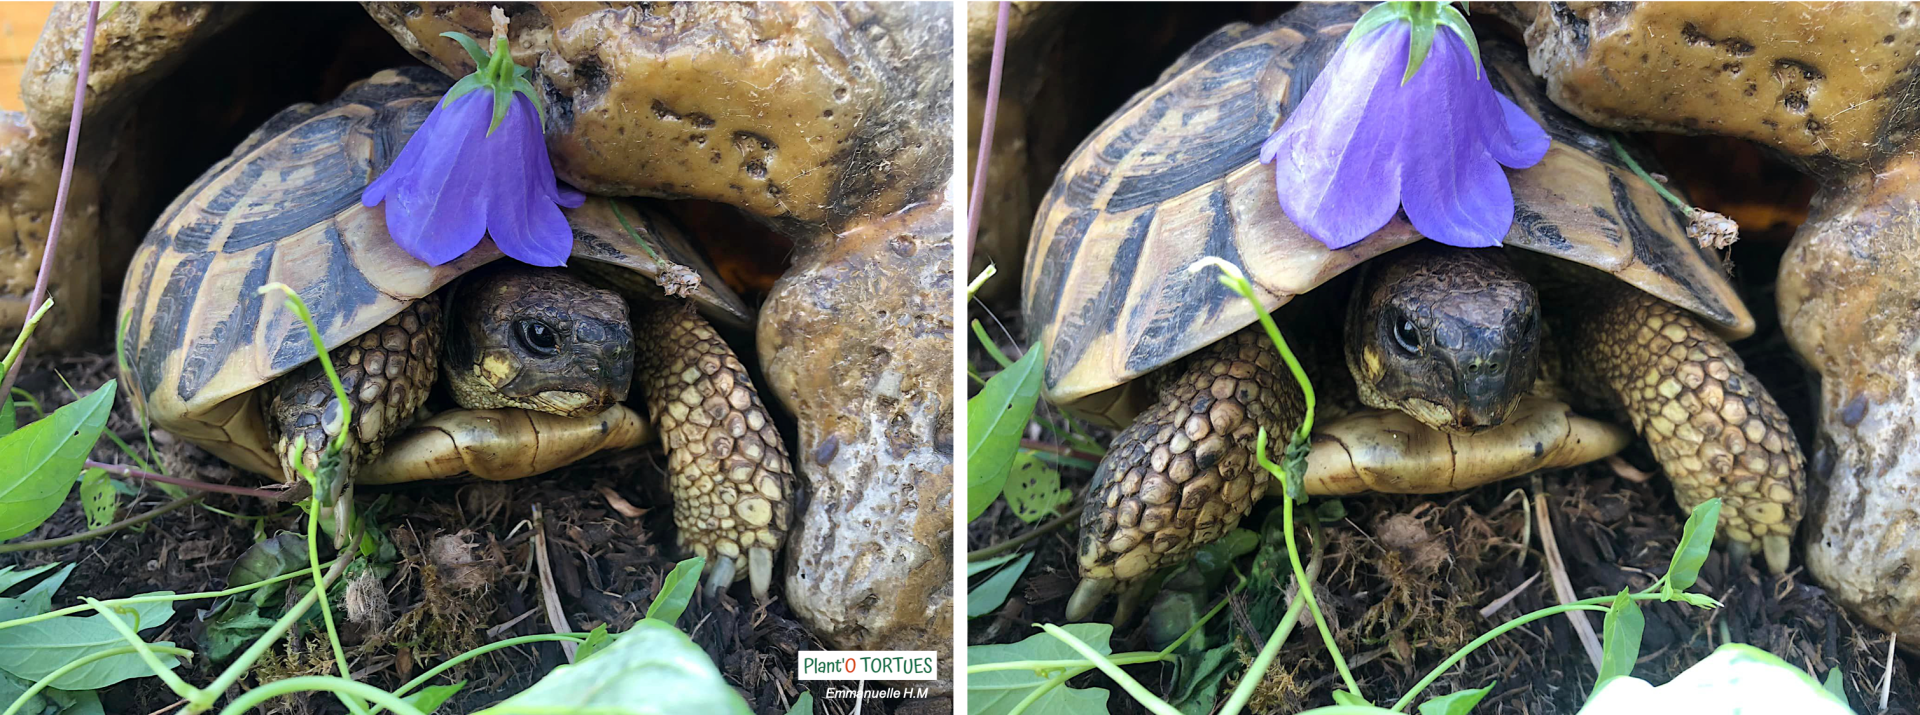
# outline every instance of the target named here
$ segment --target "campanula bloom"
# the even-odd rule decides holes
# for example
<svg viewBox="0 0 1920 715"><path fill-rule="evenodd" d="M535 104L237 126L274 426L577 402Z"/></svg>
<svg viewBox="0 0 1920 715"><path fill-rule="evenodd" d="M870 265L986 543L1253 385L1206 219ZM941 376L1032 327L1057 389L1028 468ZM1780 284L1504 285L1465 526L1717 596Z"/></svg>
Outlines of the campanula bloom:
<svg viewBox="0 0 1920 715"><path fill-rule="evenodd" d="M495 53L488 54L466 35L446 32L472 53L479 68L454 86L409 140L391 166L364 190L363 205L371 207L384 202L388 231L398 245L419 260L437 266L460 257L489 235L505 255L534 266L563 266L573 246L572 231L558 207L579 207L585 196L558 184L546 149L537 96L523 69L510 60L503 27L497 29Z"/></svg>
<svg viewBox="0 0 1920 715"><path fill-rule="evenodd" d="M1385 3L1363 16L1292 114L1262 147L1261 161L1274 167L1279 200L1285 213L1307 233L1335 250L1352 244L1386 225L1403 205L1412 226L1426 237L1457 247L1499 246L1512 224L1515 203L1503 166L1523 169L1542 160L1551 142L1541 127L1519 107L1493 89L1480 64L1470 29L1455 9L1439 3Z"/></svg>

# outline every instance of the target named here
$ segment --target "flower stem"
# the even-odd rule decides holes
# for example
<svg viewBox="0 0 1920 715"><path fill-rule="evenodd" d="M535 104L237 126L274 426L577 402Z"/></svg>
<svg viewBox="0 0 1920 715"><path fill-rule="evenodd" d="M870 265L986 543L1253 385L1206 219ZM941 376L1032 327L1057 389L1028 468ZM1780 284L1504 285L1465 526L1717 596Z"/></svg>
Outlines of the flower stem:
<svg viewBox="0 0 1920 715"><path fill-rule="evenodd" d="M367 684L330 676L301 676L270 682L237 696L221 711L221 715L240 715L258 705L280 696L309 691L325 691L370 701L404 715L426 715L400 697Z"/></svg>
<svg viewBox="0 0 1920 715"><path fill-rule="evenodd" d="M89 2L88 6L83 38L75 74L75 88L62 167L42 258L28 306L42 306L48 301L47 293L70 192L95 41L95 37L100 6L98 2ZM0 395L8 395L19 374L20 363L16 360L7 365L0 379ZM19 347L24 348L27 340L23 334Z"/></svg>
<svg viewBox="0 0 1920 715"><path fill-rule="evenodd" d="M1259 682L1263 680L1266 672L1281 646L1286 642L1297 622L1307 600L1300 595L1311 592L1311 579L1317 577L1324 559L1324 542L1317 539L1304 580L1297 572L1295 584L1296 593L1282 619L1259 654L1244 675L1220 715L1236 715L1251 697Z"/></svg>
<svg viewBox="0 0 1920 715"><path fill-rule="evenodd" d="M1457 651L1433 669L1390 708L1396 712L1402 712L1416 697L1450 668L1462 660L1473 651L1507 632L1533 621L1559 614L1576 610L1606 611L1616 596L1603 596L1576 601L1535 611L1506 622L1484 634ZM1663 594L1633 594L1629 597L1637 601L1667 600Z"/></svg>
<svg viewBox="0 0 1920 715"><path fill-rule="evenodd" d="M1660 182L1655 180L1626 150L1619 140L1617 134L1608 131L1608 140L1615 153L1637 176L1654 189L1657 193L1675 206L1685 215L1691 217L1695 209L1672 193Z"/></svg>
<svg viewBox="0 0 1920 715"><path fill-rule="evenodd" d="M974 180L969 202L966 256L972 257L979 226L979 217L984 201L1001 84L1003 66L1008 38L1011 2L1002 0L999 4L989 68L987 92L982 114L983 120L978 141Z"/></svg>
<svg viewBox="0 0 1920 715"><path fill-rule="evenodd" d="M1288 555L1295 577L1300 589L1300 599L1311 614L1327 648L1350 693L1361 697L1361 692L1341 652L1313 594L1313 581L1309 579L1300 559L1293 528L1293 499L1286 496L1283 500L1283 526Z"/></svg>

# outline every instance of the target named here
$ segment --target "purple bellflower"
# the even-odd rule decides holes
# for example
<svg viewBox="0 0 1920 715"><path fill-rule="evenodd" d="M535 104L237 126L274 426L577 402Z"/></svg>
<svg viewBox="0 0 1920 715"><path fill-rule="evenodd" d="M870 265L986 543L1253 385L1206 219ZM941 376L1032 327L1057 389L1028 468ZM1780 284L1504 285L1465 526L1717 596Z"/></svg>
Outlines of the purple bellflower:
<svg viewBox="0 0 1920 715"><path fill-rule="evenodd" d="M1279 201L1286 215L1311 236L1335 250L1351 245L1386 225L1403 205L1414 230L1435 241L1462 247L1500 246L1514 219L1514 199L1503 166L1523 169L1541 161L1551 142L1539 125L1512 101L1496 92L1483 72L1471 29L1455 8L1436 2L1387 2L1372 9L1361 18L1295 110L1261 148L1261 161L1274 166Z"/></svg>
<svg viewBox="0 0 1920 715"><path fill-rule="evenodd" d="M511 60L503 27L496 27L496 50L491 55L463 33L443 33L462 44L474 58L478 68L451 88L387 169L363 192L363 206L372 207L384 202L388 231L397 244L418 260L436 266L452 261L475 247L488 234L505 255L534 266L564 266L573 246L572 230L558 207L579 207L585 199L581 193L557 184L544 139L538 97L524 69Z"/></svg>

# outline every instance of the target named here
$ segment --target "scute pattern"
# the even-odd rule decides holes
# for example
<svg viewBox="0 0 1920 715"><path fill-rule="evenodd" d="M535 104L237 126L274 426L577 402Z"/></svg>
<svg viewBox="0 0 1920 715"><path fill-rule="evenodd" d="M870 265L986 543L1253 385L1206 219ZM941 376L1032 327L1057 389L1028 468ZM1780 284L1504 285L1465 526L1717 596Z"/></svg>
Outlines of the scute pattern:
<svg viewBox="0 0 1920 715"><path fill-rule="evenodd" d="M636 308L633 327L636 344L635 375L646 393L648 408L665 444L675 520L681 545L704 557L751 558L754 549L765 549L768 559L785 539L791 518L792 471L784 444L744 366L717 333L692 310L658 304Z"/></svg>
<svg viewBox="0 0 1920 715"><path fill-rule="evenodd" d="M1035 345L1047 350L1044 390L1050 401L1068 406L1131 381L1255 322L1252 306L1220 291L1213 275L1183 270L1204 255L1237 254L1269 311L1361 262L1421 238L1399 218L1352 248L1332 252L1294 226L1279 209L1270 168L1257 162L1257 149L1309 87L1363 9L1362 5L1303 5L1266 26L1229 25L1200 42L1154 85L1138 94L1085 141L1063 167L1036 215L1024 279L1023 304ZM1540 166L1512 173L1517 210L1507 244L1591 266L1702 316L1736 338L1752 331L1753 321L1712 258L1686 242L1683 218L1606 151L1605 138L1545 101L1540 81L1528 74L1521 50L1491 39L1482 48L1493 81L1546 127L1556 142ZM1178 331L1161 324L1174 315L1186 320ZM1626 192L1613 195L1614 178Z"/></svg>
<svg viewBox="0 0 1920 715"><path fill-rule="evenodd" d="M119 341L126 363L126 379L137 408L157 426L205 447L240 468L274 476L282 472L254 390L314 360L316 353L303 324L276 298L261 298L259 288L275 281L292 287L308 306L330 351L357 340L460 275L501 256L489 242L450 264L432 268L412 258L388 238L381 209L360 206L359 192L388 166L449 85L445 77L426 67L384 71L354 84L332 103L295 105L275 115L172 202L135 252L122 290ZM654 252L699 271L703 283L690 297L711 318L737 327L751 324L751 312L701 260L676 224L628 201L599 198L565 212L576 233L575 264L633 297L659 294L652 279L661 269Z"/></svg>

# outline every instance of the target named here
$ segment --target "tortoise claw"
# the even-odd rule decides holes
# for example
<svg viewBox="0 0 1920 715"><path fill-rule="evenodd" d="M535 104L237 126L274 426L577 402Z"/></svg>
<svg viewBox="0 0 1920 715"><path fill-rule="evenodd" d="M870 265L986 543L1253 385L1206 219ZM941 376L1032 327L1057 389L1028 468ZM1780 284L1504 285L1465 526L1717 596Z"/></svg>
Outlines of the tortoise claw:
<svg viewBox="0 0 1920 715"><path fill-rule="evenodd" d="M752 592L756 599L764 600L768 598L772 578L773 560L773 554L771 550L763 547L755 547L748 550L748 575Z"/></svg>
<svg viewBox="0 0 1920 715"><path fill-rule="evenodd" d="M733 581L736 571L736 559L720 555L715 561L709 577L704 586L705 595L711 598Z"/></svg>
<svg viewBox="0 0 1920 715"><path fill-rule="evenodd" d="M1077 586L1068 603L1066 610L1066 616L1069 621L1079 622L1087 620L1113 589L1116 584L1115 579L1099 578L1083 578Z"/></svg>
<svg viewBox="0 0 1920 715"><path fill-rule="evenodd" d="M1770 572L1777 575L1786 573L1791 565L1791 542L1789 536L1774 534L1762 537L1762 550Z"/></svg>

